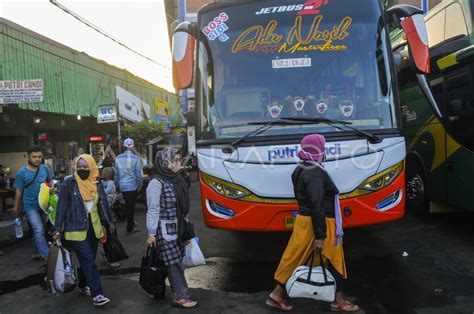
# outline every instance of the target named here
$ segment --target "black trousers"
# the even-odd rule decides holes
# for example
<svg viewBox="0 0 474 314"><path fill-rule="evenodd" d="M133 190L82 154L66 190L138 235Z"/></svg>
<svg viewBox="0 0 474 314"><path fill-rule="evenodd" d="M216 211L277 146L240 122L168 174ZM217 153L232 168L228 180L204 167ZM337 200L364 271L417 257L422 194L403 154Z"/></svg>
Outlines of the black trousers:
<svg viewBox="0 0 474 314"><path fill-rule="evenodd" d="M136 202L138 194L137 190L133 191L122 192L126 205L127 219L127 231L129 232L133 230L135 226L134 219L134 215Z"/></svg>
<svg viewBox="0 0 474 314"><path fill-rule="evenodd" d="M342 292L344 286L345 280L342 276L328 260L328 264L327 268L333 276L336 283L336 292Z"/></svg>

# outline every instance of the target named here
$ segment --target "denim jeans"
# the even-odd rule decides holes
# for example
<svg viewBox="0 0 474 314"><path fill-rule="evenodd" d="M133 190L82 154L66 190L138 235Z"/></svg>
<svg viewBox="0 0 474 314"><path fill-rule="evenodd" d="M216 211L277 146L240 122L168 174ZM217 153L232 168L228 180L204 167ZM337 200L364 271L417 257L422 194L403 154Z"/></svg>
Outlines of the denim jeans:
<svg viewBox="0 0 474 314"><path fill-rule="evenodd" d="M34 248L36 247L38 251L41 256L46 258L48 256L49 250L45 236L44 225L43 213L39 210L35 209L31 209L26 211L26 215L31 226L33 231L33 236L35 244Z"/></svg>
<svg viewBox="0 0 474 314"><path fill-rule="evenodd" d="M49 221L49 220L46 219L46 215L43 212L39 211L41 218L44 223L46 241L48 242L48 230L50 229L51 225ZM35 238L33 236L32 241L32 246L33 254L39 254L39 252L38 248L36 244ZM31 224L28 225L30 225L30 229L32 229Z"/></svg>
<svg viewBox="0 0 474 314"><path fill-rule="evenodd" d="M168 277L173 295L175 300L182 299L187 299L191 298L188 287L184 272L184 269L181 263L177 264L173 264L166 267L167 269Z"/></svg>
<svg viewBox="0 0 474 314"><path fill-rule="evenodd" d="M98 240L95 235L91 222L89 228L86 239L83 241L70 241L73 247L80 264L79 273L79 287L83 287L87 286L90 288L92 297L102 294L102 288L99 271L95 263L96 259L97 250L98 244Z"/></svg>

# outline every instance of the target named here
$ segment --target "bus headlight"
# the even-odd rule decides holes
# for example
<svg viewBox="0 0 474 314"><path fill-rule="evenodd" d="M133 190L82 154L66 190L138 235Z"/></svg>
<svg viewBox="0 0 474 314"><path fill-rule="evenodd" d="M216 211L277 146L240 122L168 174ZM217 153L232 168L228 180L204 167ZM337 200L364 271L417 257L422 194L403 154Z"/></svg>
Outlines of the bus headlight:
<svg viewBox="0 0 474 314"><path fill-rule="evenodd" d="M242 187L234 184L208 175L204 173L201 173L204 183L213 189L217 193L223 196L233 199L239 199L246 196L250 194L250 192Z"/></svg>
<svg viewBox="0 0 474 314"><path fill-rule="evenodd" d="M204 183L208 186L214 191L220 195L236 200L243 201L258 203L273 204L297 204L296 199L287 199L283 198L279 199L259 197L243 187L235 184L209 175L201 172L201 177Z"/></svg>
<svg viewBox="0 0 474 314"><path fill-rule="evenodd" d="M389 185L402 173L404 165L404 161L401 162L369 178L362 183L357 189L352 192L345 194L340 195L340 199L345 199L365 195L383 189Z"/></svg>

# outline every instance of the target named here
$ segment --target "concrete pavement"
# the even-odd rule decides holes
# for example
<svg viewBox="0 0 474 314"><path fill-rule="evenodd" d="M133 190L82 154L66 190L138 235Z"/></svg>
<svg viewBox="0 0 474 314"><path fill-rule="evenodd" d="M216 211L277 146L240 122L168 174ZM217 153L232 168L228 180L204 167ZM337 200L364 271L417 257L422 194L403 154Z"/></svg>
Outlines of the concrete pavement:
<svg viewBox="0 0 474 314"><path fill-rule="evenodd" d="M474 214L451 214L432 217L424 220L407 215L404 219L387 224L347 230L345 236L345 251L350 279L345 288L345 293L368 313L474 313L474 249L473 225ZM197 233L200 237L202 249L207 259L208 265L185 270L193 294L200 303L199 307L191 312L220 313L271 313L264 305L265 296L273 286L273 273L289 237L289 233L243 233L209 229L202 224L198 185L194 182L191 190L192 206L191 219L195 222ZM0 313L43 313L60 310L65 313L77 313L87 311L104 311L112 313L145 313L161 311L174 313L180 311L169 306L169 291L166 301L157 302L146 295L138 284L138 267L145 250L145 208L141 205L137 210L137 222L143 232L125 236L125 224L119 224L119 235L130 257L119 270L111 270L101 264L105 294L113 300L105 309L97 309L92 306L89 299L74 292L61 296L52 296L38 286L44 269L38 262L32 262L30 255L30 241L24 241L4 249L5 255L0 258ZM329 313L328 304L306 300L293 300L297 313ZM409 256L401 256L404 251Z"/></svg>

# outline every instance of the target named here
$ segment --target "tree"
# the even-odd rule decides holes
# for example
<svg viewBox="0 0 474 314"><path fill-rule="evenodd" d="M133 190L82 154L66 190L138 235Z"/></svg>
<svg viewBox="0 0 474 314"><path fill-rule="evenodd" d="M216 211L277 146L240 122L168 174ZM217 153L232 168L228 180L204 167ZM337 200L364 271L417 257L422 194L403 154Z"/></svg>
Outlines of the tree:
<svg viewBox="0 0 474 314"><path fill-rule="evenodd" d="M162 134L162 126L156 122L152 122L145 120L133 124L127 125L121 130L122 139L128 138L132 138L134 141L136 150L141 154L145 153L146 143Z"/></svg>

